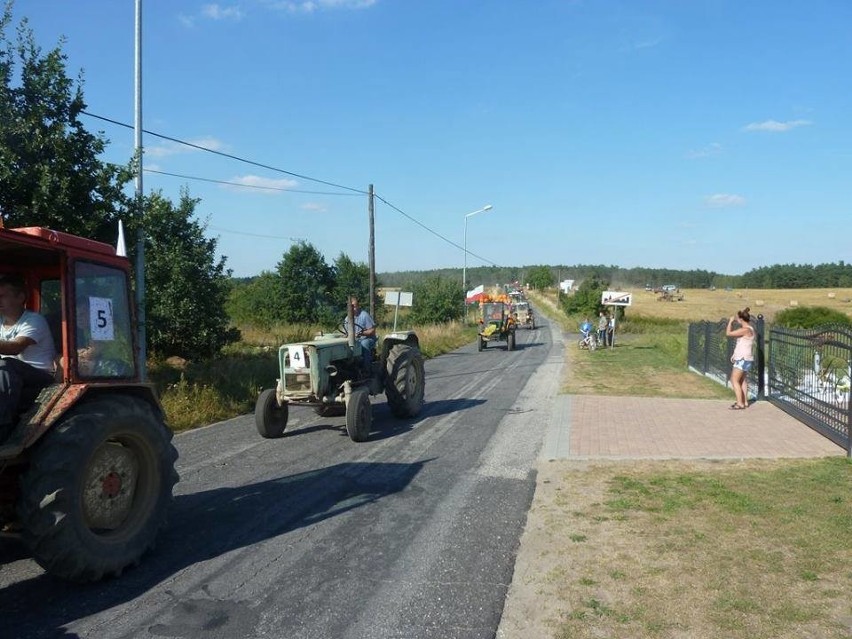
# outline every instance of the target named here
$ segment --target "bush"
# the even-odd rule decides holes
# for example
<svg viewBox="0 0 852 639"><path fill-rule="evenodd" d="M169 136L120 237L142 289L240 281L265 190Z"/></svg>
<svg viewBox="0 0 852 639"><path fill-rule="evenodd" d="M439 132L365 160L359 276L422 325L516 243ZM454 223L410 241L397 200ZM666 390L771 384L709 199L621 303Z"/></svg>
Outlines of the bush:
<svg viewBox="0 0 852 639"><path fill-rule="evenodd" d="M852 318L842 312L825 307L818 306L810 307L803 306L785 309L775 316L774 324L793 329L811 329L829 325L852 326Z"/></svg>

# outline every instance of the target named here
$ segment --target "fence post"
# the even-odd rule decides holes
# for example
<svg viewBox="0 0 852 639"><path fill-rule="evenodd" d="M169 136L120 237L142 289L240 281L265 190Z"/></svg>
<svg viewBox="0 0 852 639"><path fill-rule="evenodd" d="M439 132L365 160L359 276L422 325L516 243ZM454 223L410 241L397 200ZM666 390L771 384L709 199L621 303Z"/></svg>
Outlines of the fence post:
<svg viewBox="0 0 852 639"><path fill-rule="evenodd" d="M711 326L707 321L702 322L704 330L704 353L702 373L706 375L709 369L709 362L711 338Z"/></svg>
<svg viewBox="0 0 852 639"><path fill-rule="evenodd" d="M761 400L765 398L765 358L764 337L765 325L764 316L761 314L757 316L756 328L757 358L758 390L756 399Z"/></svg>

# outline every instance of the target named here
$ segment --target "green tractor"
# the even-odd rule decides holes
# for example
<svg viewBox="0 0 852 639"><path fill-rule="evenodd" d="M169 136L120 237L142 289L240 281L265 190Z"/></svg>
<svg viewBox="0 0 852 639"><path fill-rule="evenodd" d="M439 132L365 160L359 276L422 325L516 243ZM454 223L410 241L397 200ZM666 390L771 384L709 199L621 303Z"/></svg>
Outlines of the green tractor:
<svg viewBox="0 0 852 639"><path fill-rule="evenodd" d="M515 337L516 325L515 320L509 310L509 305L503 302L484 302L481 306L480 330L478 340L478 351L484 350L489 342L495 342L502 341L506 342L508 351L515 350Z"/></svg>
<svg viewBox="0 0 852 639"><path fill-rule="evenodd" d="M311 406L320 416L346 416L346 432L354 442L363 442L368 438L372 423L372 410L369 397L384 392L391 412L400 419L418 415L424 401L425 373L417 335L412 331L397 331L385 336L367 368L363 365L362 347L352 331L347 334L343 325L339 334L321 335L309 342L281 345L278 350L280 376L275 387L263 390L256 401L255 420L258 433L265 438L281 438L286 430L290 406ZM348 312L349 326L355 326L351 306Z"/></svg>

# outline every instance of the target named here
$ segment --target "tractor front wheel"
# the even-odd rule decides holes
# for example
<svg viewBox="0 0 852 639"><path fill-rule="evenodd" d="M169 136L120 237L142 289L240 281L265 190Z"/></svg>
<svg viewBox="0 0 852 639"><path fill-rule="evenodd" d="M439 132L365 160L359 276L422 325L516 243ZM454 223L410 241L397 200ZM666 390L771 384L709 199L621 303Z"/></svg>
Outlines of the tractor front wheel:
<svg viewBox="0 0 852 639"><path fill-rule="evenodd" d="M367 440L370 434L372 419L372 408L369 398L369 394L366 388L360 388L353 391L349 397L348 403L346 407L346 430L351 440L355 442L362 442Z"/></svg>
<svg viewBox="0 0 852 639"><path fill-rule="evenodd" d="M257 430L260 435L265 438L279 438L283 436L285 431L288 419L288 404L279 405L276 397L276 393L275 389L266 389L261 392L256 402L255 411L255 421Z"/></svg>
<svg viewBox="0 0 852 639"><path fill-rule="evenodd" d="M22 481L18 511L22 526L22 537L35 559L45 570L62 578L79 582L96 581L108 575L118 575L128 566L138 563L142 555L153 546L158 532L164 523L174 484L178 478L174 466L178 454L171 442L172 432L163 422L155 408L140 398L118 395L99 398L76 405L38 444Z"/></svg>

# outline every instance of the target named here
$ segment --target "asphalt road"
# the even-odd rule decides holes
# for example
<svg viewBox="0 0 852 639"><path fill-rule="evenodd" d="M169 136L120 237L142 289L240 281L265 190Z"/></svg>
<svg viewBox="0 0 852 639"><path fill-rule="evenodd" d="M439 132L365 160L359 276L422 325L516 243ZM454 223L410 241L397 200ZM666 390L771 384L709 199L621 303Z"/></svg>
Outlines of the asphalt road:
<svg viewBox="0 0 852 639"><path fill-rule="evenodd" d="M355 444L346 436L343 418L319 418L310 409L291 409L288 435L275 441L259 438L251 414L177 436L179 481L168 524L156 549L120 578L84 587L66 584L44 574L15 541L0 544L0 638L87 637L102 639L131 637L226 638L494 638L513 571L518 544L535 488L534 465L550 419L562 363L561 339L545 325L535 330L517 330L517 350L508 353L502 343L478 353L474 344L426 362L426 404L417 419L396 420L381 397L373 398L373 431L367 443Z"/></svg>

